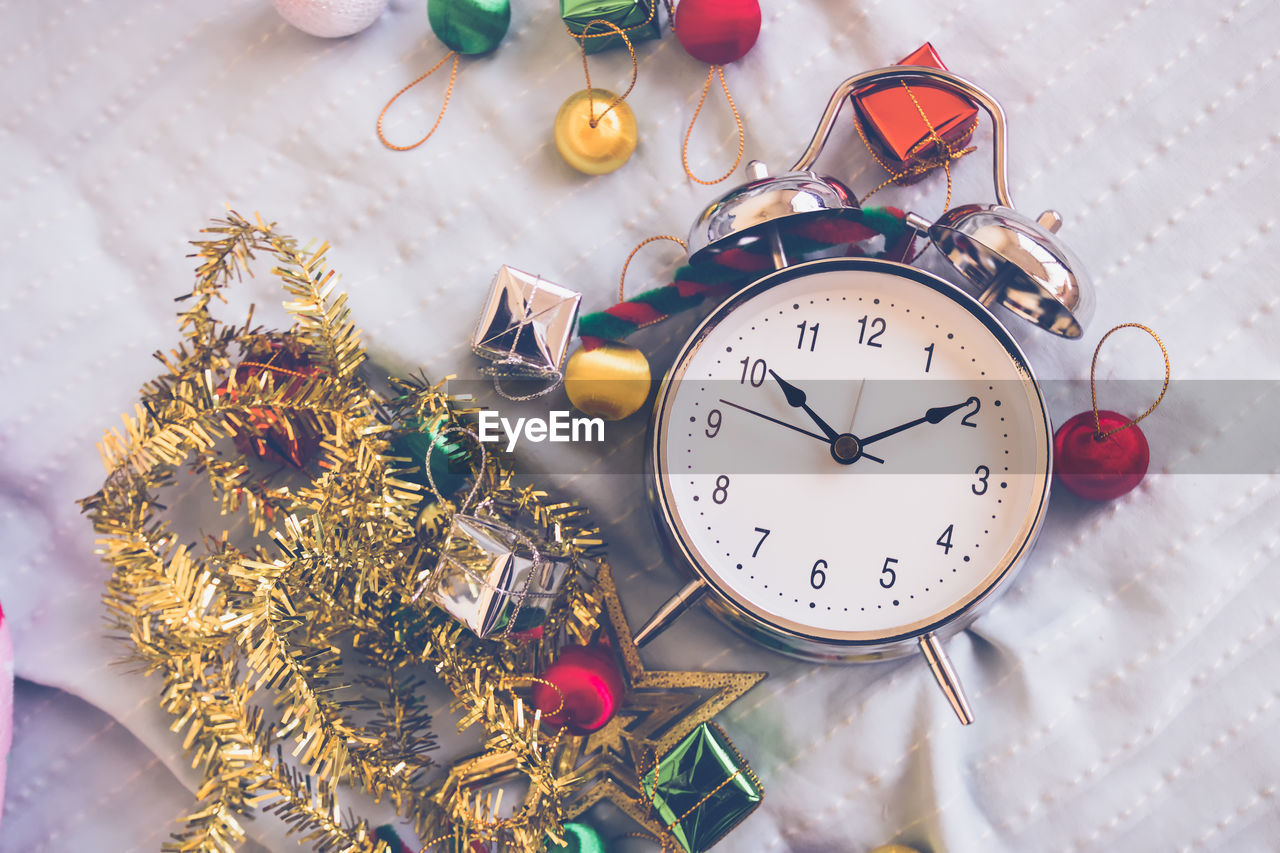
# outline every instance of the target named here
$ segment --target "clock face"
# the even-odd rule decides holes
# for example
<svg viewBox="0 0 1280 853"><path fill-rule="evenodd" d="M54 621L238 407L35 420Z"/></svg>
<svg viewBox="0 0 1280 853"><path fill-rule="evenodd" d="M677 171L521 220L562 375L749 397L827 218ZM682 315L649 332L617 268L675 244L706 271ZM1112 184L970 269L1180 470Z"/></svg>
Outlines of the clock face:
<svg viewBox="0 0 1280 853"><path fill-rule="evenodd" d="M1015 341L977 302L940 279L910 267L878 261L840 260L793 266L753 284L716 310L682 351L659 398L653 444L660 510L685 556L730 606L783 633L839 644L875 644L918 635L959 615L1005 580L1034 537L1048 493L1051 431L1040 391Z"/></svg>

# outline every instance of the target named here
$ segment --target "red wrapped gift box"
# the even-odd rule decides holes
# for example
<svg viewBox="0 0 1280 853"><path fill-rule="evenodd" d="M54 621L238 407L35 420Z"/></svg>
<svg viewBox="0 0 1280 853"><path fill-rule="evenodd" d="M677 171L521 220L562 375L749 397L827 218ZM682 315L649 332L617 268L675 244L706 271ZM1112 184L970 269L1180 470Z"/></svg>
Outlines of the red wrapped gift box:
<svg viewBox="0 0 1280 853"><path fill-rule="evenodd" d="M250 409L247 416L233 434L235 446L244 455L255 455L269 462L290 464L303 469L318 451L321 437L302 424L296 431L281 419L276 411L268 407ZM288 400L300 394L309 380L324 375L322 370L306 361L305 356L273 341L260 346L234 369L234 384L225 382L217 389L217 394L235 400L241 388L264 372L270 373L275 388L285 387L283 399Z"/></svg>
<svg viewBox="0 0 1280 853"><path fill-rule="evenodd" d="M929 82L913 82L904 86L902 80L869 85L853 94L857 120L873 153L885 168L896 176L898 183L910 183L922 178L930 168L941 164L965 147L977 125L978 108L972 101L947 85ZM930 43L926 43L896 64L926 66L946 70L945 66ZM948 150L940 150L934 138L935 131Z"/></svg>

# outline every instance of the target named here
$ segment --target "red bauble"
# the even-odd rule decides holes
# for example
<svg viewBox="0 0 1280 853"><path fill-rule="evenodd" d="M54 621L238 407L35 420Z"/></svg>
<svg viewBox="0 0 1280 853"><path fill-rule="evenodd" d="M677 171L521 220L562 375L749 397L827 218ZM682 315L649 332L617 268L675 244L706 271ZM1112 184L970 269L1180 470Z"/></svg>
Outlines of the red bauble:
<svg viewBox="0 0 1280 853"><path fill-rule="evenodd" d="M542 677L551 684L535 683L532 696L535 707L542 711L544 723L555 729L565 725L570 733L577 735L587 734L604 726L616 713L624 698L625 686L619 666L611 650L603 646L570 646L563 649L555 662L550 665Z"/></svg>
<svg viewBox="0 0 1280 853"><path fill-rule="evenodd" d="M758 0L680 0L675 13L675 29L678 41L691 56L712 65L722 65L733 62L745 55L757 40L761 24L761 10Z"/></svg>
<svg viewBox="0 0 1280 853"><path fill-rule="evenodd" d="M1149 464L1149 445L1139 426L1132 425L1099 440L1093 411L1078 414L1064 423L1055 433L1055 472L1058 479L1066 488L1081 497L1097 501L1111 500L1129 492L1143 480ZM1098 425L1104 434L1130 423L1131 419L1113 411L1101 410L1098 414Z"/></svg>

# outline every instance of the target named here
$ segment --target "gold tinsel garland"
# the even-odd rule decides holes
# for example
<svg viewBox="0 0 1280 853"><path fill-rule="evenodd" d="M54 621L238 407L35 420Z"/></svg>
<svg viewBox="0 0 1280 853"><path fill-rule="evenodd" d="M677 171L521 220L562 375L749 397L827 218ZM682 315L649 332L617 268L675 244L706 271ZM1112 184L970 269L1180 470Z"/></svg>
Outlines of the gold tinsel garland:
<svg viewBox="0 0 1280 853"><path fill-rule="evenodd" d="M327 245L308 252L264 223L230 214L206 230L211 239L196 242L197 280L179 316L182 344L160 358L166 372L143 387L136 410L100 444L108 475L101 490L81 502L100 536L100 554L114 568L105 598L113 629L132 641L131 660L162 679L161 701L202 779L196 806L165 851L231 852L245 837L243 821L259 811L275 814L320 853L380 853L388 848L364 821L341 808L341 785L387 801L431 844L463 851L473 839L529 851L558 836L567 798L583 780L554 760L562 733L548 736L519 693L563 644L597 633L602 599L586 568L597 563L600 539L581 508L512 482L512 472L500 454L472 464L483 494L575 566L539 640L478 639L436 608L413 601L414 577L438 557L441 524L457 506L425 496L391 442L425 423L465 424L470 415L426 382L399 382L392 394L378 394L362 379L363 346L325 260ZM295 325L285 333L223 324L210 310L258 254L273 255ZM228 447L231 438L266 410L284 435L319 435L319 457L296 486L279 476L262 476L260 462ZM249 544L237 544L228 529L195 543L182 540L159 497L185 469L205 478L222 513L244 519ZM435 743L420 688L432 672L452 690L460 727L483 726L484 751L425 780ZM317 369L313 374L278 382L270 370L238 382L236 366L264 346L293 348ZM529 794L510 816L498 819L493 800L474 791L487 765L514 769L529 779Z"/></svg>

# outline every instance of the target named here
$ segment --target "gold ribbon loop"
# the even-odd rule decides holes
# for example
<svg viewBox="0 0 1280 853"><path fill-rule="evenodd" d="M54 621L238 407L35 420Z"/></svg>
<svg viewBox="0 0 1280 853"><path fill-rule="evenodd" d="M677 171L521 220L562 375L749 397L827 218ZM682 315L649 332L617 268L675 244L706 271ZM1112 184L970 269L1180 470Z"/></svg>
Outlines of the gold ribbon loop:
<svg viewBox="0 0 1280 853"><path fill-rule="evenodd" d="M715 65L709 67L708 74L699 101L684 137L681 154L683 167L687 177L698 184L709 186L722 182L734 174L741 162L745 149L745 131L741 117L727 85L724 75L723 66ZM717 76L735 121L738 139L737 155L731 167L721 176L712 180L704 180L694 175L689 164L688 148L694 126L707 99L712 81Z"/></svg>
<svg viewBox="0 0 1280 853"><path fill-rule="evenodd" d="M628 268L637 253L645 246L656 241L667 240L679 244L687 253L688 245L686 241L674 235L654 235L640 242L628 255L622 267L618 287L618 298L620 302L625 301L624 288L625 280Z"/></svg>
<svg viewBox="0 0 1280 853"><path fill-rule="evenodd" d="M1170 360L1167 349L1160 337L1150 328L1143 324L1130 322L1118 325L1109 330L1099 341L1092 358L1090 376L1091 403L1095 422L1095 438L1100 441L1134 425L1148 416L1158 407L1169 387L1171 374ZM1135 328L1143 330L1153 338L1160 348L1164 361L1165 371L1162 389L1153 404L1139 416L1122 425L1104 433L1101 428L1100 416L1096 392L1096 371L1099 354L1104 343L1113 333L1126 328Z"/></svg>
<svg viewBox="0 0 1280 853"><path fill-rule="evenodd" d="M638 79L638 60L632 43L625 31L608 20L598 19L589 22L584 28L580 38L588 101L588 111L591 117L589 123L592 128L631 93ZM610 28L622 39L629 53L632 64L632 70L630 82L625 91L615 97L599 115L594 114L593 89L591 82L585 39L593 36L589 35L588 31L597 24ZM609 33L601 33L594 36L609 35Z"/></svg>
<svg viewBox="0 0 1280 853"><path fill-rule="evenodd" d="M376 127L379 140L388 148L399 151L411 150L423 144L432 136L439 126L447 109L454 86L460 57L455 51L451 51L427 71L398 91L384 106L379 115ZM383 125L386 113L399 97L430 76L452 57L452 63L449 79L441 108L431 129L420 140L408 145L398 145L388 140L383 131Z"/></svg>

